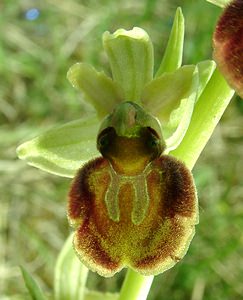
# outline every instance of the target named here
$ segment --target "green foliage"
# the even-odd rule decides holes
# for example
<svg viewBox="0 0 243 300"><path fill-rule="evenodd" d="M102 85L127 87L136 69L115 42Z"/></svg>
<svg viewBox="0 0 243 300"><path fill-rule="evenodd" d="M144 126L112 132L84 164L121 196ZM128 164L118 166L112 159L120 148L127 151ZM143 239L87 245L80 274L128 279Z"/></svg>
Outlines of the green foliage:
<svg viewBox="0 0 243 300"><path fill-rule="evenodd" d="M184 37L184 16L183 16L181 8L177 8L173 24L168 42L164 55L163 59L157 72L156 73L156 77L161 75L166 72L172 72L176 70L181 66L182 62L183 53Z"/></svg>
<svg viewBox="0 0 243 300"><path fill-rule="evenodd" d="M22 276L23 276L25 283L26 286L28 290L30 295L31 295L32 300L46 300L46 298L38 285L32 276L22 267L21 268Z"/></svg>

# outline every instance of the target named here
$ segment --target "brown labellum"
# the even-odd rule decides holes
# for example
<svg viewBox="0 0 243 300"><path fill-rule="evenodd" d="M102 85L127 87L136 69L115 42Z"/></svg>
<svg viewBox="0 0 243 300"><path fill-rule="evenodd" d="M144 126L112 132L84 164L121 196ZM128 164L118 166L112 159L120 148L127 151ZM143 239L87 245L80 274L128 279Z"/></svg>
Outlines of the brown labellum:
<svg viewBox="0 0 243 300"><path fill-rule="evenodd" d="M231 87L243 98L243 0L234 0L226 7L224 11L217 24L216 29L214 33L213 39L213 43L214 51L213 56L218 65L219 68Z"/></svg>
<svg viewBox="0 0 243 300"><path fill-rule="evenodd" d="M155 132L148 127L144 127L138 136L129 138L118 136L112 128L105 129L98 137L98 146L103 156L90 161L80 169L72 183L69 195L68 210L69 223L76 229L74 240L74 247L80 259L86 266L104 276L108 277L113 275L125 267L129 267L145 275L156 275L170 268L184 256L193 237L198 218L197 196L191 173L183 163L170 156L160 154L162 150Z"/></svg>

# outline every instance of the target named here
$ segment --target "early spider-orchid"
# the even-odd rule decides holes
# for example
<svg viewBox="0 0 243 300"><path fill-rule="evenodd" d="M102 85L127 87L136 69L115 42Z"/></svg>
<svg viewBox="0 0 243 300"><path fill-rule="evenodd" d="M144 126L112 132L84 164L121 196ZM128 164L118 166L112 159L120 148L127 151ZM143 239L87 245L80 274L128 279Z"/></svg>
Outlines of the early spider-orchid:
<svg viewBox="0 0 243 300"><path fill-rule="evenodd" d="M197 195L192 175L190 170L198 157L233 94L223 80L214 61L204 61L194 65L181 66L184 31L184 20L180 9L178 8L168 44L161 65L154 75L153 46L147 33L142 29L136 27L129 31L121 29L112 34L105 32L103 36L103 43L112 69L112 78L84 63L78 63L71 67L68 73L68 78L72 85L83 92L86 99L94 108L94 112L86 117L52 130L18 147L18 155L30 164L52 173L68 177L74 177L69 194L68 207L68 217L70 224L75 230L74 247L81 261L92 270L104 276L112 276L124 267L129 267L144 275L155 275L169 269L184 256L193 237L198 218ZM226 9L217 26L214 38L214 57L220 69L231 86L242 96L243 56L242 21L243 1L235 0ZM216 105L208 102L205 107L213 111L203 111L206 96L215 97ZM193 160L189 151L187 158L186 147L191 143L194 148ZM196 122L201 131L199 135L195 129L190 129ZM179 157L182 151L184 163L170 154ZM206 117L211 113L214 121ZM213 85L220 82L219 87Z"/></svg>

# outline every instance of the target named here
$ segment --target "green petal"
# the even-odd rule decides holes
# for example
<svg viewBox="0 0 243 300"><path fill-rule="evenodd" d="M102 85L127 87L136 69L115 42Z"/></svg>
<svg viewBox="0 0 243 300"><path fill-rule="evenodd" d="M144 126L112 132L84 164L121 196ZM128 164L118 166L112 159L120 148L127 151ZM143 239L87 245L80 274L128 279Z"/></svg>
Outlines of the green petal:
<svg viewBox="0 0 243 300"><path fill-rule="evenodd" d="M181 8L179 7L176 12L172 29L170 35L166 50L160 66L157 72L155 77L157 77L166 72L172 72L176 70L181 66L183 53L184 35L184 19Z"/></svg>
<svg viewBox="0 0 243 300"><path fill-rule="evenodd" d="M94 116L74 121L48 131L30 141L24 143L17 148L17 153L19 158L27 161L27 163L48 172L65 177L73 177L76 172L81 166L85 162L91 158L96 156L99 154L96 148L96 136L98 131L99 125L97 117Z"/></svg>
<svg viewBox="0 0 243 300"><path fill-rule="evenodd" d="M216 5L220 7L227 7L225 6L231 2L231 0L230 0L207 0L207 1Z"/></svg>
<svg viewBox="0 0 243 300"><path fill-rule="evenodd" d="M182 99L187 98L190 94L191 89L193 81L193 76L195 69L195 65L187 65L189 66L184 66L172 73L167 73L155 79L146 86L143 92L142 97L142 103L146 109L159 118L163 124L169 121L171 111L178 107Z"/></svg>
<svg viewBox="0 0 243 300"><path fill-rule="evenodd" d="M87 278L88 273L88 269L83 265L81 263L78 259L76 255L72 245L73 235L71 234L65 243L58 257L56 266L55 271L55 286L54 284L55 298L56 300L77 299L84 299L85 286Z"/></svg>
<svg viewBox="0 0 243 300"><path fill-rule="evenodd" d="M207 60L199 63L197 65L199 76L199 84L197 97L198 99L209 81L216 67L216 63L212 60Z"/></svg>
<svg viewBox="0 0 243 300"><path fill-rule="evenodd" d="M198 72L197 67L193 73L190 90L188 90L188 94L185 98L181 100L179 107L172 111L170 115L170 119L168 123L163 127L162 125L162 131L164 132L165 140L167 146L166 151L168 154L170 150L176 149L181 142L185 135L190 123L195 103L197 98L198 82L199 82L198 77Z"/></svg>
<svg viewBox="0 0 243 300"><path fill-rule="evenodd" d="M105 50L109 58L110 63L114 80L122 87L124 94L124 101L130 101L139 102L142 90L145 84L152 80L153 72L153 65L154 61L153 54L153 48L152 43L147 33L141 28L136 27L129 31L122 29L117 30L113 35L106 31L103 36L103 42Z"/></svg>
<svg viewBox="0 0 243 300"><path fill-rule="evenodd" d="M113 110L117 103L121 102L121 92L116 84L107 76L102 72L98 72L91 66L87 64L83 63L77 63L69 69L67 74L67 78L74 87L82 91L86 97L87 100L93 105L97 112L99 117L102 118Z"/></svg>
<svg viewBox="0 0 243 300"><path fill-rule="evenodd" d="M166 73L154 80L149 84L146 87L143 94L142 100L144 104L151 112L153 114L159 118L162 126L162 131L167 147L167 151L174 149L177 147L183 138L189 125L197 94L198 84L198 71L196 67L192 65L188 66L184 66L173 73Z"/></svg>

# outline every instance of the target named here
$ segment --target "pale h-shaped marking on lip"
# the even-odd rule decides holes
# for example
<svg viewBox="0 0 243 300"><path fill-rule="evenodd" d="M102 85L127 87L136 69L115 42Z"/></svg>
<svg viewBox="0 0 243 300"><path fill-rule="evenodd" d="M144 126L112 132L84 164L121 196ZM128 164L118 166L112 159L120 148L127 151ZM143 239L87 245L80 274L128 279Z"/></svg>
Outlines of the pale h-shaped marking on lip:
<svg viewBox="0 0 243 300"><path fill-rule="evenodd" d="M134 191L134 195L133 208L131 217L132 221L136 226L142 223L146 215L149 205L149 197L148 193L146 177L147 177L151 170L152 169L148 165L141 174L133 176L119 175L114 169L110 163L110 173L109 171L111 181L109 187L106 192L105 197L105 201L108 213L110 219L116 222L120 222L119 198L119 192L122 185L126 183L131 183Z"/></svg>

